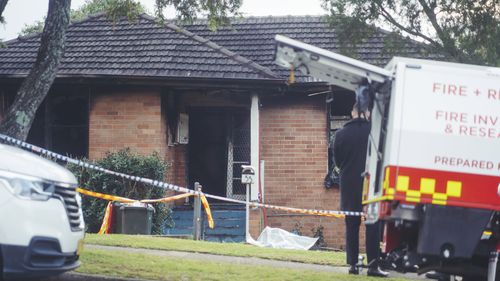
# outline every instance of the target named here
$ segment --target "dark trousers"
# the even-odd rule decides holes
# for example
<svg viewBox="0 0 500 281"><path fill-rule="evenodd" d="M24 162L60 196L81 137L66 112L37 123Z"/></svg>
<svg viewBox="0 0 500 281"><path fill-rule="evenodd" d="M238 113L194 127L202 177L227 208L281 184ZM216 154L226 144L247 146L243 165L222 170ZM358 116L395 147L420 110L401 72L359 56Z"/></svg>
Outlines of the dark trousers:
<svg viewBox="0 0 500 281"><path fill-rule="evenodd" d="M359 247L359 230L361 222L361 217L357 216L345 216L346 228L346 244L347 264L351 265L355 265L358 263ZM380 249L381 233L380 222L373 224L365 224L366 232L366 247L367 261L370 266L376 267L378 264L377 262L379 258L380 254Z"/></svg>

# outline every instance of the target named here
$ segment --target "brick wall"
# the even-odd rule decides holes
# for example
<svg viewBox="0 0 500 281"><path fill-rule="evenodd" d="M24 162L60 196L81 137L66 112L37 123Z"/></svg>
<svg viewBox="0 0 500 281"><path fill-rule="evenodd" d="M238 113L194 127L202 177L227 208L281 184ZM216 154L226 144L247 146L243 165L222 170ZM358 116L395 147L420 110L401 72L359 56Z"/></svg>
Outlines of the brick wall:
<svg viewBox="0 0 500 281"><path fill-rule="evenodd" d="M188 187L186 179L187 167L186 159L187 151L187 145L177 145L173 146L167 146L166 152L165 159L167 163L167 171L165 180L169 183L177 185L183 187ZM180 205L184 204L185 200L178 200L169 204L171 206L176 205ZM170 190L166 192L166 196L172 196L180 193Z"/></svg>
<svg viewBox="0 0 500 281"><path fill-rule="evenodd" d="M260 133L261 159L265 161L265 203L302 208L339 210L339 190L327 190L322 186L327 167L326 105L322 96L317 97L284 97L263 99L260 114L261 129ZM159 90L115 90L95 92L91 95L90 104L89 156L93 159L102 157L105 152L130 147L136 152L143 153L160 152L170 165L166 180L178 185L185 186L186 161L187 145L167 146L166 118L161 103L161 95ZM322 225L324 229L324 237L329 247L344 248L344 220L323 217L296 215L267 210L268 225L290 230L299 229L304 235L312 236L312 229ZM256 239L262 226L262 211L252 211L250 224L252 236Z"/></svg>
<svg viewBox="0 0 500 281"><path fill-rule="evenodd" d="M89 158L96 159L103 157L106 152L111 151L115 151L124 148L129 147L135 152L143 154L149 154L155 151L160 153L160 155L165 155L166 145L166 124L161 112L161 96L159 90L130 90L122 89L124 90L94 91L90 98L89 129Z"/></svg>
<svg viewBox="0 0 500 281"><path fill-rule="evenodd" d="M322 96L316 97L291 97L271 99L263 99L260 113L261 159L265 161L265 203L302 208L339 210L339 190L328 190L323 187L323 179L327 170L326 105ZM289 231L299 229L303 235L312 236L312 229L322 225L324 229L324 237L329 247L344 248L344 220L324 217L296 215L267 210L268 226L282 228ZM253 223L251 227L255 228L257 224ZM251 233L258 233L253 228Z"/></svg>

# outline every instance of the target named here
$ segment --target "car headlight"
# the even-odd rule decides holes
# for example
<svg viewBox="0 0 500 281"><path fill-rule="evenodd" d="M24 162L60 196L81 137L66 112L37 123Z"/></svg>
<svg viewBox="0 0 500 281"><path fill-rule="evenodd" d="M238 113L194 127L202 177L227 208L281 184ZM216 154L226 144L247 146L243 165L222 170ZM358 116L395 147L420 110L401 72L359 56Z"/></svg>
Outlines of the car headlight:
<svg viewBox="0 0 500 281"><path fill-rule="evenodd" d="M9 181L12 188L14 194L21 198L36 200L41 201L45 201L52 197L55 190L55 185L49 184L42 182L35 182L27 180L21 179L14 179Z"/></svg>
<svg viewBox="0 0 500 281"><path fill-rule="evenodd" d="M48 182L38 178L7 172L0 173L0 178L8 183L7 185L12 193L18 197L23 199L27 199L41 201L46 201L51 198L54 193L55 189L54 184Z"/></svg>

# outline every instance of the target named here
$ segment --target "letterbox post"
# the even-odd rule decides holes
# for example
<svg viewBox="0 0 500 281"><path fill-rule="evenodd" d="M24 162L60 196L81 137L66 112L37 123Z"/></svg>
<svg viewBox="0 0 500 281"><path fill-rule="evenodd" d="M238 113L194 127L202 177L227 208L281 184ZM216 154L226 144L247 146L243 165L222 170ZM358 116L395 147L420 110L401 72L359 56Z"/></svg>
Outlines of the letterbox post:
<svg viewBox="0 0 500 281"><path fill-rule="evenodd" d="M245 234L245 238L246 242L248 242L250 238L249 227L249 213L250 193L251 185L257 183L256 181L255 170L252 166L246 165L242 165L242 169L241 182L246 185L246 219Z"/></svg>

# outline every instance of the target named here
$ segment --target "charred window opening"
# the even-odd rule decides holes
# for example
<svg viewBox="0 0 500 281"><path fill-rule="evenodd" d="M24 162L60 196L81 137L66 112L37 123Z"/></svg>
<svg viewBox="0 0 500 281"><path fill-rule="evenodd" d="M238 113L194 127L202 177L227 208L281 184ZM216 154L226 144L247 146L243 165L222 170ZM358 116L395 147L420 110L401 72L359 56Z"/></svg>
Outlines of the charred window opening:
<svg viewBox="0 0 500 281"><path fill-rule="evenodd" d="M334 168L333 145L335 138L335 132L339 129L343 127L345 123L351 119L351 111L353 106L355 102L355 96L353 92L347 91L333 91L333 99L328 105L328 135L329 139L328 160L328 170L330 175Z"/></svg>
<svg viewBox="0 0 500 281"><path fill-rule="evenodd" d="M162 107L166 113L167 123L167 128L168 132L167 137L168 145L171 146L176 144L177 136L179 113L180 104L178 95L174 93L169 91L162 95Z"/></svg>
<svg viewBox="0 0 500 281"><path fill-rule="evenodd" d="M61 154L76 157L88 157L89 105L88 94L82 93L50 93L47 97L38 110L28 137L28 142L54 151Z"/></svg>
<svg viewBox="0 0 500 281"><path fill-rule="evenodd" d="M5 89L0 90L0 121L1 123L3 119L7 113L8 110L14 101L16 92L17 91L17 87L10 87L6 86Z"/></svg>

